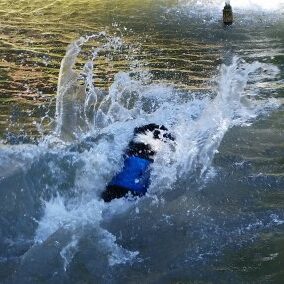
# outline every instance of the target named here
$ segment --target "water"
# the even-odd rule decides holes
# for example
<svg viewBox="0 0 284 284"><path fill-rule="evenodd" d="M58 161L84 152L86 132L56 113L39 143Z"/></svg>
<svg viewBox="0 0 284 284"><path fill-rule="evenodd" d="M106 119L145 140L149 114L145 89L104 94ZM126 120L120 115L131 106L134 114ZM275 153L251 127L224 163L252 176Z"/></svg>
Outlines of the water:
<svg viewBox="0 0 284 284"><path fill-rule="evenodd" d="M1 140L0 157L1 222L0 231L0 282L9 283L283 283L284 276L283 145L283 26L283 1L231 1L235 16L235 24L227 29L223 27L220 18L223 1L130 1L29 1L10 2L2 0L0 4L1 22L0 98L1 102L0 136ZM137 200L116 200L109 204L102 202L99 196L113 176L122 167L122 156L135 127L152 122L166 125L177 139L170 145L161 144L152 168L151 185L147 196Z"/></svg>

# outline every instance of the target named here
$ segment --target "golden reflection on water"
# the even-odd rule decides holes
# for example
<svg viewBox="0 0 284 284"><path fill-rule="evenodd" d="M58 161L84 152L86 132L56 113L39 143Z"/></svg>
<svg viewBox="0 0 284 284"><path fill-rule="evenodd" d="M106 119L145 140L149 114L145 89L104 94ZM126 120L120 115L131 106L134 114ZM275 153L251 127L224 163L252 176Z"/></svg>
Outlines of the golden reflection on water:
<svg viewBox="0 0 284 284"><path fill-rule="evenodd" d="M177 0L100 0L19 0L15 1L5 0L0 0L0 100L5 103L1 103L1 112L8 120L11 109L9 103L23 101L33 107L36 103L50 102L50 98L55 97L59 70L61 60L69 43L86 34L93 34L103 31L112 36L118 36L123 39L124 47L119 54L109 54L99 57L95 63L95 82L98 87L107 89L113 81L114 75L120 71L128 71L135 62L139 62L141 70L151 71L153 81L168 83L173 85L180 89L205 91L209 88L208 82L216 70L226 41L223 29L218 20L206 23L202 16L197 13L194 20L176 9L181 1ZM97 47L100 42L91 42L78 62L79 67L89 55L92 46ZM265 50L267 46L267 41L261 39L259 43L260 49ZM2 121L0 127L0 134L5 130L1 125L8 125ZM247 45L244 39L244 51L250 44L249 40ZM33 124L27 124L29 128L34 129ZM236 33L238 37L244 37L240 33ZM221 39L216 40L214 33ZM233 44L230 49L236 49ZM188 6L192 1L187 1Z"/></svg>
<svg viewBox="0 0 284 284"><path fill-rule="evenodd" d="M199 52L202 48L206 53L207 48L202 45L193 46L188 42L174 42L174 33L170 34L168 40L160 40L157 31L153 31L159 17L161 1L139 1L64 1L19 1L12 3L2 0L1 23L2 28L0 45L3 52L1 68L8 72L7 79L11 74L7 69L7 65L15 63L16 65L35 67L36 71L44 70L48 77L47 85L56 83L60 61L68 44L82 35L95 33L104 30L112 34L123 35L124 42L143 43L143 49L146 49L146 57L150 59L154 70L161 72L166 69L167 73L175 68L175 72L179 72L177 66L186 64L186 69L190 69L190 62L194 63L193 71L198 70L198 65L207 67L204 61L200 62L198 57L203 57ZM177 1L167 1L168 8ZM147 29L148 40L142 36ZM186 58L186 51L190 51L190 58ZM103 68L97 68L101 70L97 75L101 75ZM106 83L100 86L106 87L110 84ZM117 28L117 22L123 23ZM138 33L142 34L141 38L137 37ZM112 70L116 73L119 69ZM140 53L139 58L144 57ZM132 25L135 31L131 30ZM200 79L205 78L201 75Z"/></svg>
<svg viewBox="0 0 284 284"><path fill-rule="evenodd" d="M51 97L55 95L60 63L68 44L82 35L91 34L104 31L111 35L122 36L125 43L133 46L124 51L119 57L100 58L96 61L95 76L95 83L100 87L106 89L113 81L114 75L121 70L128 70L133 60L141 61L142 67L152 72L153 80L174 84L180 88L193 89L206 88L204 82L213 68L213 64L216 57L216 47L201 45L190 40L176 40L175 30L171 31L165 39L162 35L164 27L161 23L162 16L166 14L163 7L171 8L177 1L166 1L148 0L143 2L135 0L130 1L62 0L36 0L32 1L24 0L14 1L0 0L0 20L1 30L0 47L1 51L0 60L0 99L7 101L17 101L25 99L33 105L35 101L49 101ZM1 110L8 115L11 110L6 105L2 105ZM209 49L211 53L204 57ZM0 129L1 134L5 129Z"/></svg>

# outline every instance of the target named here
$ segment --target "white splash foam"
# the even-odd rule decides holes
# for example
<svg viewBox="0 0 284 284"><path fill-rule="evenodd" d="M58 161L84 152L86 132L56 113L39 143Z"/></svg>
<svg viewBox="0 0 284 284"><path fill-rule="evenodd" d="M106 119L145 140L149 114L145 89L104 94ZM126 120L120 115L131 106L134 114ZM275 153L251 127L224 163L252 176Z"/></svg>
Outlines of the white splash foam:
<svg viewBox="0 0 284 284"><path fill-rule="evenodd" d="M76 200L66 200L59 196L58 196L45 203L44 217L39 221L39 225L36 232L35 241L40 244L46 240L50 236L58 231L59 233L62 229L67 230L72 234L78 229L76 228L93 227L100 240L100 244L108 254L108 261L110 266L127 263L131 263L135 260L139 253L138 251L130 251L116 244L116 237L106 230L101 228L100 224L102 217L103 210L106 206L104 202L93 199L89 201L86 199L82 199L80 203ZM78 248L78 241L81 235L77 233L72 236L72 240L65 247L61 249L60 254L63 260L64 271L67 269L75 254Z"/></svg>
<svg viewBox="0 0 284 284"><path fill-rule="evenodd" d="M121 246L115 245L117 246L112 245L116 243L116 237L107 231L104 231L104 237L101 239L100 244L101 246L105 247L105 248L109 253L108 261L110 266L118 265L120 264L131 263L135 260L137 260L137 256L139 255L139 251L130 251L125 249Z"/></svg>
<svg viewBox="0 0 284 284"><path fill-rule="evenodd" d="M71 242L64 247L60 252L60 254L64 262L64 267L63 267L65 271L66 271L75 254L76 253L78 248L77 249L78 243L78 238L77 240L73 234Z"/></svg>
<svg viewBox="0 0 284 284"><path fill-rule="evenodd" d="M83 227L89 224L99 224L102 218L102 211L105 205L103 201L99 201L95 199L90 200L92 201L82 203L78 200L66 200L62 197L58 195L45 203L44 215L38 223L39 224L36 232L35 241L40 243L46 240L51 234L55 233L58 229L63 228L69 229L71 230L81 226Z"/></svg>

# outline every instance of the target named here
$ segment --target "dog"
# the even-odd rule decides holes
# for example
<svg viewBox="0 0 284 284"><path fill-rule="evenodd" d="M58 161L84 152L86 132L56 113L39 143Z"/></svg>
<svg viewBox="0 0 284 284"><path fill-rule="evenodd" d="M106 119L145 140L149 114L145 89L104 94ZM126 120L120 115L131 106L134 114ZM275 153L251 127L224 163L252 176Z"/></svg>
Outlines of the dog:
<svg viewBox="0 0 284 284"><path fill-rule="evenodd" d="M145 195L150 184L150 175L151 165L154 161L154 158L159 148L159 143L166 143L171 140L171 142L175 140L164 125L159 126L159 125L152 123L134 129L134 134L132 139L129 143L124 155L124 164L122 170L114 176L101 195L102 199L106 202L110 202L114 199L129 196L141 196Z"/></svg>

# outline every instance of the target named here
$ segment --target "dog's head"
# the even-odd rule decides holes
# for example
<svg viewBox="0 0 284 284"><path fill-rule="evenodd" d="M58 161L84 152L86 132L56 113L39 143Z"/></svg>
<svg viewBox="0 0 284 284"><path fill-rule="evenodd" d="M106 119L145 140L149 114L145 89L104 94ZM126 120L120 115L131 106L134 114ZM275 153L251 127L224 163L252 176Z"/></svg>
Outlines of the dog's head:
<svg viewBox="0 0 284 284"><path fill-rule="evenodd" d="M163 143L167 143L169 140L174 141L173 136L169 133L167 128L164 125L160 126L156 124L152 123L152 124L145 125L134 129L134 136L130 143L128 148L127 155L133 155L148 159L152 161L155 154L162 147Z"/></svg>

